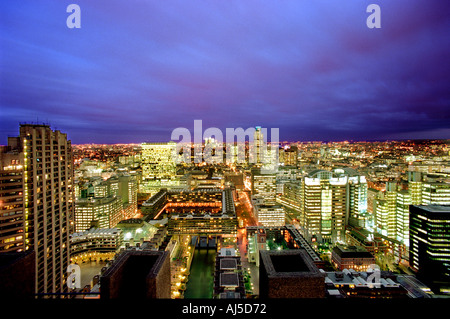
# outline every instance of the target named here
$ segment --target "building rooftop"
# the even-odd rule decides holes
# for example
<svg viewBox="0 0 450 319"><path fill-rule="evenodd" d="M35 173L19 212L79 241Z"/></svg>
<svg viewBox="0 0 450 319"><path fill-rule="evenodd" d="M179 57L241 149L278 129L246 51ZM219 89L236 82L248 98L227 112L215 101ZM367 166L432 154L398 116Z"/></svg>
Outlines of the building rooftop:
<svg viewBox="0 0 450 319"><path fill-rule="evenodd" d="M400 287L400 283L396 282L393 273L387 272L384 271L380 273L379 283L367 281L372 272L358 272L352 269L345 269L341 272L326 272L325 284L340 285L344 285L358 287L363 287L374 288L378 283L379 287L391 288L396 287Z"/></svg>
<svg viewBox="0 0 450 319"><path fill-rule="evenodd" d="M297 249L293 250L267 251L260 251L260 255L263 262L263 266L268 276L278 276L287 277L291 276L300 277L316 276L320 275L320 271L309 256L305 249Z"/></svg>
<svg viewBox="0 0 450 319"><path fill-rule="evenodd" d="M241 297L240 293L233 291L228 291L219 294L219 299L240 299Z"/></svg>
<svg viewBox="0 0 450 319"><path fill-rule="evenodd" d="M362 247L358 246L346 246L348 247L340 246L336 246L333 248L333 252L342 258L375 258L372 254Z"/></svg>
<svg viewBox="0 0 450 319"><path fill-rule="evenodd" d="M444 212L449 213L450 211L450 205L412 205L423 210L427 210L426 211L435 213Z"/></svg>
<svg viewBox="0 0 450 319"><path fill-rule="evenodd" d="M229 258L221 258L220 261L220 270L232 270L237 269L237 262L235 259Z"/></svg>
<svg viewBox="0 0 450 319"><path fill-rule="evenodd" d="M122 232L120 229L116 228L103 229L99 228L92 228L88 230L81 232L77 232L70 235L71 238L74 239L81 237L87 236L90 237L110 235L114 235L119 234Z"/></svg>
<svg viewBox="0 0 450 319"><path fill-rule="evenodd" d="M239 285L239 278L237 273L221 273L220 276L220 284L219 282L220 287L238 287Z"/></svg>

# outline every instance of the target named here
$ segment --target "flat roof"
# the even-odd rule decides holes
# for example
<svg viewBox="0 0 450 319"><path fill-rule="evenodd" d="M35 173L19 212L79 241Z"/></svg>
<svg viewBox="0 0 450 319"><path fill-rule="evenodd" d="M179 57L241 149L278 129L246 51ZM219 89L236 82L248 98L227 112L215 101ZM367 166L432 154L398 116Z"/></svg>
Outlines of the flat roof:
<svg viewBox="0 0 450 319"><path fill-rule="evenodd" d="M263 264L262 267L265 267L266 271L269 276L286 277L294 276L296 277L301 276L305 277L318 276L322 276L318 268L308 254L305 249L301 248L301 249L273 251L260 251L261 260Z"/></svg>
<svg viewBox="0 0 450 319"><path fill-rule="evenodd" d="M372 254L362 247L358 246L346 246L348 247L341 246L337 246L333 248L333 252L334 252L339 256L342 258L375 258Z"/></svg>
<svg viewBox="0 0 450 319"><path fill-rule="evenodd" d="M222 258L220 261L220 269L223 270L228 270L237 269L237 263L236 259L228 258Z"/></svg>
<svg viewBox="0 0 450 319"><path fill-rule="evenodd" d="M239 281L238 274L236 273L221 273L220 276L220 286L223 287L235 287L239 286Z"/></svg>
<svg viewBox="0 0 450 319"><path fill-rule="evenodd" d="M443 212L450 213L450 205L411 205L414 207L425 210L429 212Z"/></svg>
<svg viewBox="0 0 450 319"><path fill-rule="evenodd" d="M300 255L271 255L270 258L276 272L300 272L309 271L309 269L305 263Z"/></svg>

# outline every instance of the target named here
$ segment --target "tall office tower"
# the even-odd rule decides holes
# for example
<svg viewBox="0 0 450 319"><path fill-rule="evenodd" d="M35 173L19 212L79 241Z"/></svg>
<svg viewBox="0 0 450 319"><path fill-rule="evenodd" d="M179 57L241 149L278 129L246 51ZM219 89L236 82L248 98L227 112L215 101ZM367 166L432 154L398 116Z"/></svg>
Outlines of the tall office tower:
<svg viewBox="0 0 450 319"><path fill-rule="evenodd" d="M176 165L174 159L174 155L176 151L176 142L170 142L166 143L142 143L142 163L143 179L173 179L176 174Z"/></svg>
<svg viewBox="0 0 450 319"><path fill-rule="evenodd" d="M376 199L374 211L375 215L375 226L378 232L386 236L393 238L397 238L397 230L396 226L397 220L397 183L392 181L386 183L386 190L383 195L382 199Z"/></svg>
<svg viewBox="0 0 450 319"><path fill-rule="evenodd" d="M412 196L410 192L406 190L401 190L397 193L396 206L396 239L406 246L409 246L409 207L412 203Z"/></svg>
<svg viewBox="0 0 450 319"><path fill-rule="evenodd" d="M15 150L11 149L11 144L0 150L0 253L7 252L19 252L25 250L24 232L23 193L23 154Z"/></svg>
<svg viewBox="0 0 450 319"><path fill-rule="evenodd" d="M422 182L422 205L450 205L450 184L445 182Z"/></svg>
<svg viewBox="0 0 450 319"><path fill-rule="evenodd" d="M252 169L251 173L252 189L252 193L253 197L262 199L262 205L276 205L276 174L265 174L261 173L261 170L257 169Z"/></svg>
<svg viewBox="0 0 450 319"><path fill-rule="evenodd" d="M388 212L388 225L379 225L382 227L386 227L387 232L387 236L394 238L396 237L396 228L397 212L396 208L397 196L398 192L397 191L397 182L386 182L386 191L385 196Z"/></svg>
<svg viewBox="0 0 450 319"><path fill-rule="evenodd" d="M449 247L450 229L450 206L430 205L410 205L410 256L409 261L412 268L418 271L418 278L430 287L434 291L440 293L450 293L450 251Z"/></svg>
<svg viewBox="0 0 450 319"><path fill-rule="evenodd" d="M367 207L367 184L364 177L359 175L355 170L344 168L346 169L336 169L333 171L315 170L302 178L302 188L301 192L302 196L300 220L300 224L305 230L308 237L315 236L321 241L326 242L335 242L344 239L345 231L345 226L351 218L355 223L366 213Z"/></svg>
<svg viewBox="0 0 450 319"><path fill-rule="evenodd" d="M263 157L265 156L264 147L266 146L262 130L260 126L256 126L255 129L253 141L253 152L251 152L250 156L254 156L253 161L254 164L261 164L265 161Z"/></svg>
<svg viewBox="0 0 450 319"><path fill-rule="evenodd" d="M420 172L414 171L409 171L408 174L408 189L411 195L411 204L414 205L418 205L422 204L422 177Z"/></svg>
<svg viewBox="0 0 450 319"><path fill-rule="evenodd" d="M65 291L66 270L69 264L70 245L69 236L72 231L74 206L73 199L73 162L71 142L67 140L67 135L57 130L53 131L48 125L21 124L20 129L20 141L24 158L23 176L24 184L25 250L35 250L36 260L36 281L35 285L37 293L48 293Z"/></svg>
<svg viewBox="0 0 450 319"><path fill-rule="evenodd" d="M346 224L350 224L354 226L364 227L367 222L368 211L368 187L367 182L365 177L355 170L350 168L346 168L341 170L335 170L340 174L348 177L347 190L346 215Z"/></svg>
<svg viewBox="0 0 450 319"><path fill-rule="evenodd" d="M118 179L119 183L118 193L120 198L122 199L123 209L123 218L126 219L134 217L137 212L137 183L136 176L127 174L125 175L120 175Z"/></svg>

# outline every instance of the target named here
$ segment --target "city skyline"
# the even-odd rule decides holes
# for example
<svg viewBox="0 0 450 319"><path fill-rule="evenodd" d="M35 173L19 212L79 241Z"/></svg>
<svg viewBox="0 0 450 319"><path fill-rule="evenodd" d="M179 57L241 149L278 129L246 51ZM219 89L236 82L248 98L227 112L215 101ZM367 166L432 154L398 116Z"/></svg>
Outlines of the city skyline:
<svg viewBox="0 0 450 319"><path fill-rule="evenodd" d="M18 5L12 1L2 2L0 40L1 52L0 99L0 144L6 145L6 136L17 136L17 124L32 121L49 123L53 128L66 132L73 144L95 143L102 144L137 143L149 141L169 141L172 130L178 127L192 128L195 119L202 119L205 127L231 128L260 126L280 128L280 141L317 141L425 139L445 139L449 137L449 68L448 5L440 1L401 1L389 3L381 1L343 2L316 1L308 4L294 1L268 3L260 1L245 2L195 1L146 2L136 1L127 6L116 1L100 2L77 1L81 11L81 29L69 29L66 25L68 3L38 2L25 1ZM377 2L381 8L381 29L369 29L366 25L367 5Z"/></svg>

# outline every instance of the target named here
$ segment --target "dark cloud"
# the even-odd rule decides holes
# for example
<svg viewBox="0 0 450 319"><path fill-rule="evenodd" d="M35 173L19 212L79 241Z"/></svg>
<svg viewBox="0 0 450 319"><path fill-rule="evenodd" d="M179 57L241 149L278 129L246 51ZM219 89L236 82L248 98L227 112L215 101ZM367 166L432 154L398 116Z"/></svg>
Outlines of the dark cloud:
<svg viewBox="0 0 450 319"><path fill-rule="evenodd" d="M194 119L203 119L203 127L248 127L256 125L279 128L282 140L358 140L365 139L449 137L450 75L450 28L449 5L439 0L418 0L378 1L382 10L382 29L370 30L365 25L367 5L374 1L263 1L259 0L203 1L198 0L138 1L77 1L82 10L82 29L70 30L65 25L65 3L49 1L18 1L5 0L0 11L0 106L0 143L6 143L6 135L17 135L19 122L38 120L48 122L66 132L75 143L90 142L113 143L170 139L170 132L177 127L193 128Z"/></svg>

